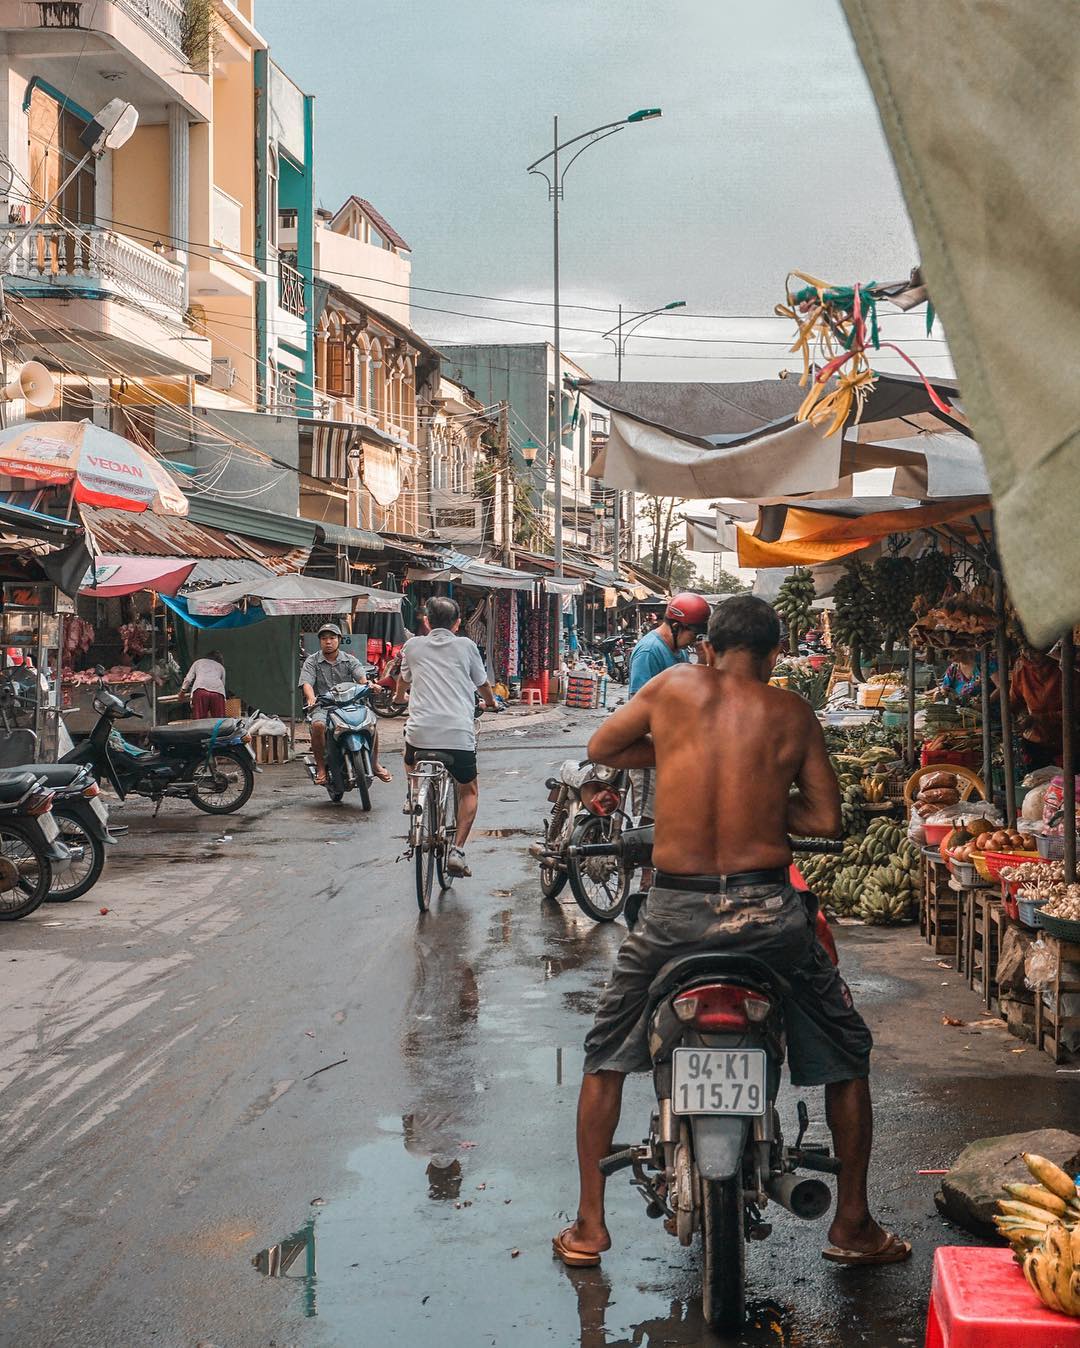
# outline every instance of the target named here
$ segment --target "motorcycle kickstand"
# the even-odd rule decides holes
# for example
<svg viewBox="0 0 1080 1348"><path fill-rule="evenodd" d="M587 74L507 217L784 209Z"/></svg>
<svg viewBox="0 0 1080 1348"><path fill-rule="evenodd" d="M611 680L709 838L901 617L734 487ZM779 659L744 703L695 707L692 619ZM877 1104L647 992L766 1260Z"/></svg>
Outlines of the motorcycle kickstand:
<svg viewBox="0 0 1080 1348"><path fill-rule="evenodd" d="M154 811L152 817L152 818L156 819L160 810L164 800L163 795L156 798Z"/></svg>

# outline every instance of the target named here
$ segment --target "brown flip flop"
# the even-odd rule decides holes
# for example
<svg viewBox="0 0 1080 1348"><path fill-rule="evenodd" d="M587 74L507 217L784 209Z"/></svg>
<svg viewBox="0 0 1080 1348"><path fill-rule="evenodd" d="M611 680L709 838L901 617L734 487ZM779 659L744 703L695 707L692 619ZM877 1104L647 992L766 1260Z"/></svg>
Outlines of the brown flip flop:
<svg viewBox="0 0 1080 1348"><path fill-rule="evenodd" d="M552 1239L553 1257L560 1259L566 1267L573 1268L597 1267L601 1262L601 1257L599 1253L576 1250L567 1245L565 1239L571 1231L573 1227L567 1226Z"/></svg>
<svg viewBox="0 0 1080 1348"><path fill-rule="evenodd" d="M822 1253L824 1259L844 1266L859 1267L878 1266L902 1262L910 1257L912 1250L910 1242L901 1239L891 1232L886 1232L884 1243L875 1251L850 1250L832 1245L826 1247Z"/></svg>
<svg viewBox="0 0 1080 1348"><path fill-rule="evenodd" d="M374 769L374 776L380 781L384 783L392 783L393 777L389 769L381 764L378 768Z"/></svg>

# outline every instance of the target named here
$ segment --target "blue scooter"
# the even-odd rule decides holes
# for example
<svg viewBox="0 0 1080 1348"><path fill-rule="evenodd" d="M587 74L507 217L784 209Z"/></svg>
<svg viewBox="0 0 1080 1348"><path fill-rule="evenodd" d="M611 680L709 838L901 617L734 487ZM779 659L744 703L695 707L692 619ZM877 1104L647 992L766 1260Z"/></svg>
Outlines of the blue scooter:
<svg viewBox="0 0 1080 1348"><path fill-rule="evenodd" d="M332 801L339 803L347 791L354 789L358 792L362 810L371 810L370 786L373 780L374 744L377 722L370 704L372 684L340 684L316 698L316 706L327 709L326 742L326 789ZM315 757L309 753L304 761L313 782L316 776Z"/></svg>

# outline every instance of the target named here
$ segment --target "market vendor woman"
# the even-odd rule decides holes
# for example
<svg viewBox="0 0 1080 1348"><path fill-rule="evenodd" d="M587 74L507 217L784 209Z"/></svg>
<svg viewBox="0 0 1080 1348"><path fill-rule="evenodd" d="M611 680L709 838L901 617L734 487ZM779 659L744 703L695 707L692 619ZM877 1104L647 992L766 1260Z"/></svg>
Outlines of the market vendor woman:
<svg viewBox="0 0 1080 1348"><path fill-rule="evenodd" d="M948 665L936 691L936 698L945 697L961 706L980 706L982 694L982 683L983 655L972 650L961 650L956 653L956 658ZM989 665L989 675L991 683L991 698L995 697L998 687L998 669L996 661L991 657Z"/></svg>

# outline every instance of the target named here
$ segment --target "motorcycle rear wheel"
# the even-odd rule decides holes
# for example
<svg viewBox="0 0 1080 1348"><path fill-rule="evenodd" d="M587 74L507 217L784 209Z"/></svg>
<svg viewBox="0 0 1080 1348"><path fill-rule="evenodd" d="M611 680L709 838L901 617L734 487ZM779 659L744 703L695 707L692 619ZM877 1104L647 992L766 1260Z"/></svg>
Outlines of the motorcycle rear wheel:
<svg viewBox="0 0 1080 1348"><path fill-rule="evenodd" d="M0 863L5 877L0 883L0 919L6 921L17 920L30 914L44 902L52 883L52 873L50 861L38 848L37 843L14 822L4 820L0 825ZM7 878L13 869L18 878Z"/></svg>
<svg viewBox="0 0 1080 1348"><path fill-rule="evenodd" d="M211 815L224 815L242 808L251 796L255 783L254 772L248 755L222 750L211 756L209 767L203 763L196 772L190 798L197 808ZM215 780L219 777L228 781L223 788L217 786Z"/></svg>
<svg viewBox="0 0 1080 1348"><path fill-rule="evenodd" d="M632 872L615 858L588 859L584 863L571 856L567 864L569 882L576 901L585 913L596 922L614 921L622 913L628 895ZM575 825L571 837L571 846L610 842L615 835L617 824L613 819L586 813Z"/></svg>
<svg viewBox="0 0 1080 1348"><path fill-rule="evenodd" d="M54 808L53 812L60 827L60 841L70 848L81 848L83 853L82 862L74 862L69 870L55 875L47 894L47 902L66 902L82 896L92 889L100 877L105 863L105 847L103 842L89 832L77 817L61 808Z"/></svg>
<svg viewBox="0 0 1080 1348"><path fill-rule="evenodd" d="M704 1319L710 1327L727 1331L739 1330L745 1322L745 1249L743 1204L740 1177L736 1175L724 1181L701 1180L703 1204L702 1243L703 1256L702 1297Z"/></svg>
<svg viewBox="0 0 1080 1348"><path fill-rule="evenodd" d="M561 893L567 882L567 871L565 867L540 865L540 886L543 897L553 901ZM563 837L569 812L567 805L557 805L545 822L545 844L561 848L564 844Z"/></svg>

